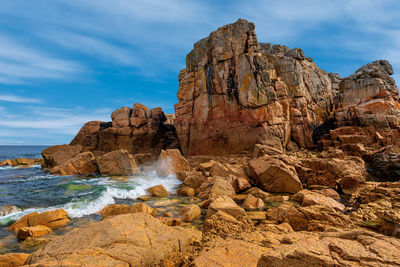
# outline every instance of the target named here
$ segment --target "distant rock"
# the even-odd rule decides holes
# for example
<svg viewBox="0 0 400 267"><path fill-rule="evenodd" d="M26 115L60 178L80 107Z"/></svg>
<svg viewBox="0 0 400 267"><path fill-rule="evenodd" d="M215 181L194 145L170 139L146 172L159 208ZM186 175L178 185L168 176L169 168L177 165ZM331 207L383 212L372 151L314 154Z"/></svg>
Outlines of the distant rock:
<svg viewBox="0 0 400 267"><path fill-rule="evenodd" d="M73 146L65 145L57 145L48 148L42 151L43 161L42 167L46 169L50 169L56 166L61 165L65 163L77 155L82 152L82 146L78 145Z"/></svg>
<svg viewBox="0 0 400 267"><path fill-rule="evenodd" d="M60 165L53 167L50 171L51 174L64 176L69 175L80 175L93 174L98 173L98 169L96 164L96 160L93 154L89 152L84 152L77 155Z"/></svg>

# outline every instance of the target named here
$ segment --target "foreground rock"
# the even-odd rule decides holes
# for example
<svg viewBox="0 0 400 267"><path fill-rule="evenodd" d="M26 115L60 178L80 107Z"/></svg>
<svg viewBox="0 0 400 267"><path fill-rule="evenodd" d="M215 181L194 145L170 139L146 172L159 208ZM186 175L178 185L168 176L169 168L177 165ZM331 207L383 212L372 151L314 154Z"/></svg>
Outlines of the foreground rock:
<svg viewBox="0 0 400 267"><path fill-rule="evenodd" d="M135 158L129 154L127 150L122 149L107 153L95 159L99 170L101 174L116 175L132 175L138 173L139 171Z"/></svg>
<svg viewBox="0 0 400 267"><path fill-rule="evenodd" d="M237 205L229 196L224 195L217 198L213 201L211 203L208 208L207 214L207 218L211 217L215 212L221 211L234 217L238 217L246 215L244 209Z"/></svg>
<svg viewBox="0 0 400 267"><path fill-rule="evenodd" d="M19 267L24 265L26 261L29 256L29 254L21 253L8 253L10 254L0 255L0 267Z"/></svg>
<svg viewBox="0 0 400 267"><path fill-rule="evenodd" d="M307 238L302 238L297 242L290 244L284 243L272 250L270 250L261 257L257 266L261 267L288 266L398 266L400 263L400 241L367 231L345 231L339 232L324 233L319 237L311 236ZM287 238L290 239L290 233Z"/></svg>
<svg viewBox="0 0 400 267"><path fill-rule="evenodd" d="M151 187L146 190L150 195L157 197L165 197L169 195L168 191L167 191L163 185L159 185Z"/></svg>
<svg viewBox="0 0 400 267"><path fill-rule="evenodd" d="M52 232L52 231L53 230L48 227L41 225L35 225L37 226L27 227L23 227L19 229L18 230L17 236L18 240L24 240L28 238L28 237L32 237L34 238L44 236Z"/></svg>
<svg viewBox="0 0 400 267"><path fill-rule="evenodd" d="M191 230L178 227L168 227L151 215L143 213L134 213L115 216L97 223L93 223L81 228L75 229L65 235L58 238L48 244L42 249L32 254L27 261L27 264L60 265L67 266L71 263L84 266L166 266L179 265L182 259L182 255L192 242L200 239L202 234L195 230Z"/></svg>
<svg viewBox="0 0 400 267"><path fill-rule="evenodd" d="M17 232L20 228L41 225L48 227L52 229L61 227L69 223L71 221L67 217L67 213L64 209L59 209L59 210L43 212L43 213L34 212L26 215L14 223L9 227L10 231Z"/></svg>

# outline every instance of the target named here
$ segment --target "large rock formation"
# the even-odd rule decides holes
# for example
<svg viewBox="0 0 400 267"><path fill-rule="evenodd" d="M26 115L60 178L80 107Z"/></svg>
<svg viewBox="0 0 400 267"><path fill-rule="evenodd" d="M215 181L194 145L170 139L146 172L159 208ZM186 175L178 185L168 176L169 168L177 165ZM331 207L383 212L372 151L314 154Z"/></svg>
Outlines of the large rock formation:
<svg viewBox="0 0 400 267"><path fill-rule="evenodd" d="M176 117L175 123L184 153L189 154L230 154L252 149L257 142L268 142L277 147L285 147L292 139L303 147L309 147L313 145L311 136L314 128L328 118L333 106L333 94L331 82L328 74L320 69L310 59L305 57L301 49L290 49L284 46L258 43L253 24L241 19L235 23L224 26L195 44L193 50L187 55L186 68L179 74L179 90L177 95L179 103L175 105Z"/></svg>
<svg viewBox="0 0 400 267"><path fill-rule="evenodd" d="M379 132L385 144L394 143L399 137L400 103L398 99L398 90L394 81L390 76L393 72L390 64L383 60L373 62L362 67L349 77L342 79L336 74L329 74L318 68L311 58L306 57L301 49L290 49L286 46L258 43L253 24L240 19L235 23L224 26L195 44L193 49L187 56L185 69L180 72L178 97L179 103L175 105L176 117L175 123L183 152L188 155L203 154L229 154L252 150L256 143L268 144L279 149L293 146L293 142L304 148L312 148L329 130L344 126L358 126L366 129L367 140L374 141L376 132ZM357 129L352 129L348 134L341 134L344 138L343 144L351 142L344 135L357 135L354 139L361 140L366 137L357 133ZM337 139L331 138L329 146Z"/></svg>
<svg viewBox="0 0 400 267"><path fill-rule="evenodd" d="M157 157L161 149L174 148L179 148L179 143L176 133L175 128L167 118L161 108L154 108L150 110L142 104L137 103L131 108L125 107L115 110L111 116L112 122L93 121L86 123L71 142L70 146L81 145L84 151L101 152L109 152L120 149L125 149L131 154L146 153L150 153Z"/></svg>

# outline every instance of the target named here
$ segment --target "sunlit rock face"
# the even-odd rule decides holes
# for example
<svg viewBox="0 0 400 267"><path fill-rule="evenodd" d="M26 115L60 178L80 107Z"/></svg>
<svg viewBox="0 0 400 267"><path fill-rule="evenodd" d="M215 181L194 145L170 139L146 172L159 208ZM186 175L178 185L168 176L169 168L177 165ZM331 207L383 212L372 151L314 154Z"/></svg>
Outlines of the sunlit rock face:
<svg viewBox="0 0 400 267"><path fill-rule="evenodd" d="M186 68L179 74L179 90L177 94L179 103L175 105L176 118L175 123L183 152L188 155L199 154L228 154L252 150L256 143L267 143L280 149L285 148L291 140L301 147L313 147L312 130L329 117L333 109L333 93L331 80L328 74L317 67L310 58L306 58L301 49L290 49L284 46L258 43L253 23L241 19L236 22L220 28L195 44L193 50L187 55Z"/></svg>
<svg viewBox="0 0 400 267"><path fill-rule="evenodd" d="M166 116L161 108L154 108L150 110L142 104L136 103L133 108L123 107L114 111L111 115L112 122L108 122L94 121L86 123L72 141L69 145L81 145L85 151L90 151L108 152L120 149L125 149L132 154L144 153L151 154L156 158L162 149L175 148L179 148L179 141L177 137L175 128L173 125L173 116Z"/></svg>

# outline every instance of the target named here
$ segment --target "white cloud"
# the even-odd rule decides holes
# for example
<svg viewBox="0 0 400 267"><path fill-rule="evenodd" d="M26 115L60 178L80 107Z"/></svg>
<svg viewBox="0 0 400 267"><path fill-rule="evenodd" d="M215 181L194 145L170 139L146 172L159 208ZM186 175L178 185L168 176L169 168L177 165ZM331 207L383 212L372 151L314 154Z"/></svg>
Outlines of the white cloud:
<svg viewBox="0 0 400 267"><path fill-rule="evenodd" d="M42 103L42 100L40 99L34 98L30 98L22 97L14 95L0 95L0 101L16 103ZM0 106L0 110L1 112L1 108ZM4 110L3 111L4 113Z"/></svg>

